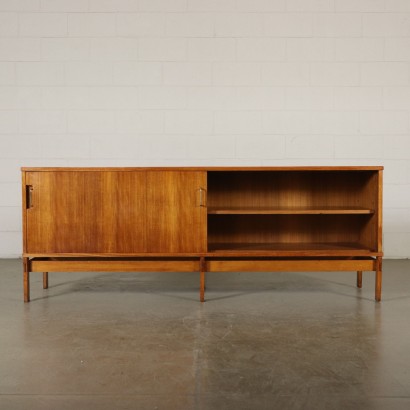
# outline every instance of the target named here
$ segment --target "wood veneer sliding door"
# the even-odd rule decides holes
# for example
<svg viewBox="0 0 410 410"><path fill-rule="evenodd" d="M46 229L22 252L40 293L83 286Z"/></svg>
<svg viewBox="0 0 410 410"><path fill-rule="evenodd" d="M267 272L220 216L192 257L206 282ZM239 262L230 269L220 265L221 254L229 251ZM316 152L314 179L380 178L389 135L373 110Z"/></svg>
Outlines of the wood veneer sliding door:
<svg viewBox="0 0 410 410"><path fill-rule="evenodd" d="M206 171L168 171L147 171L147 251L154 253L191 253L206 252L206 224L207 220L206 203Z"/></svg>
<svg viewBox="0 0 410 410"><path fill-rule="evenodd" d="M74 171L31 171L26 173L26 232L26 253L130 253L146 251L146 233L145 226L146 204L146 172L108 171Z"/></svg>

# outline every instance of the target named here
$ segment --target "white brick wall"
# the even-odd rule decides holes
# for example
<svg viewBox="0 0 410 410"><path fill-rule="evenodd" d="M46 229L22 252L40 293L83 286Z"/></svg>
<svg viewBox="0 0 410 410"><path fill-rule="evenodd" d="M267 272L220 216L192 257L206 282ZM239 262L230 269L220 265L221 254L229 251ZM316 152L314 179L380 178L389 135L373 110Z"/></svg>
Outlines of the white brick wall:
<svg viewBox="0 0 410 410"><path fill-rule="evenodd" d="M387 257L410 257L410 0L0 0L0 256L19 256L21 249L19 166L39 166L280 165L385 165L385 251Z"/></svg>
<svg viewBox="0 0 410 410"><path fill-rule="evenodd" d="M3 37L14 37L18 35L19 29L19 24L18 17L19 17L17 13L1 13L0 16L0 36Z"/></svg>
<svg viewBox="0 0 410 410"><path fill-rule="evenodd" d="M37 38L48 37L67 37L67 15L60 13L19 13L19 35L22 37L33 37Z"/></svg>

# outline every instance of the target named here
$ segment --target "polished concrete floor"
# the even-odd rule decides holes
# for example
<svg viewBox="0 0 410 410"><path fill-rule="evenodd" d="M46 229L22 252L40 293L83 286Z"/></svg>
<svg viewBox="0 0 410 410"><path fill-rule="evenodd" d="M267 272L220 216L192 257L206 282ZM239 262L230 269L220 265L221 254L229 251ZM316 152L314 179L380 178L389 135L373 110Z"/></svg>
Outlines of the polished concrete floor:
<svg viewBox="0 0 410 410"><path fill-rule="evenodd" d="M198 274L176 273L50 273L50 289L42 290L41 274L32 274L32 303L23 304L21 260L0 260L0 409L60 410L173 409L315 409L410 409L410 261L384 261L383 302L374 302L374 273L365 272L362 291L355 287L355 273L240 273L208 274L206 304L198 302Z"/></svg>

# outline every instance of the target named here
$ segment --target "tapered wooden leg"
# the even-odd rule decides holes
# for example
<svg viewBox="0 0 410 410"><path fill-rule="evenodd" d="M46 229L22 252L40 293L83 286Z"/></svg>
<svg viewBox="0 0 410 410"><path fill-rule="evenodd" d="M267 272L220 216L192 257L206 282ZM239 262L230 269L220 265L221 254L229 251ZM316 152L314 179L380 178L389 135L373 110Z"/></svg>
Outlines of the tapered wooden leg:
<svg viewBox="0 0 410 410"><path fill-rule="evenodd" d="M48 272L43 272L43 289L48 289Z"/></svg>
<svg viewBox="0 0 410 410"><path fill-rule="evenodd" d="M26 302L26 303L30 301L30 277L29 266L29 262L28 258L23 258L23 280L24 298L24 302Z"/></svg>
<svg viewBox="0 0 410 410"><path fill-rule="evenodd" d="M362 288L362 271L357 271L357 286L358 288Z"/></svg>
<svg viewBox="0 0 410 410"><path fill-rule="evenodd" d="M381 297L382 277L382 259L381 257L377 257L377 268L375 280L375 300L379 302L381 301Z"/></svg>
<svg viewBox="0 0 410 410"><path fill-rule="evenodd" d="M205 301L205 296L204 298L205 292L205 268L206 270L205 262L205 258L201 258L200 261L200 301L203 302Z"/></svg>

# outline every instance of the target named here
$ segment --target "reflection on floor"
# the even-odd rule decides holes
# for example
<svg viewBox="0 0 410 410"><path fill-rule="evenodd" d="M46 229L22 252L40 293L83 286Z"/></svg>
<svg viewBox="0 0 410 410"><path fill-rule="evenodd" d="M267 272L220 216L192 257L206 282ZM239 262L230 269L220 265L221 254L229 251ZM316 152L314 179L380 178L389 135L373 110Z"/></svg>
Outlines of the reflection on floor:
<svg viewBox="0 0 410 410"><path fill-rule="evenodd" d="M32 303L23 304L21 260L0 260L0 409L65 410L163 409L167 410L204 409L324 409L410 409L410 261L385 261L382 302L374 302L374 273L363 273L363 290L356 289L355 272L303 273L241 273L207 274L207 303L198 302L199 275L183 273L50 273L50 289L42 290L42 274L32 274Z"/></svg>

